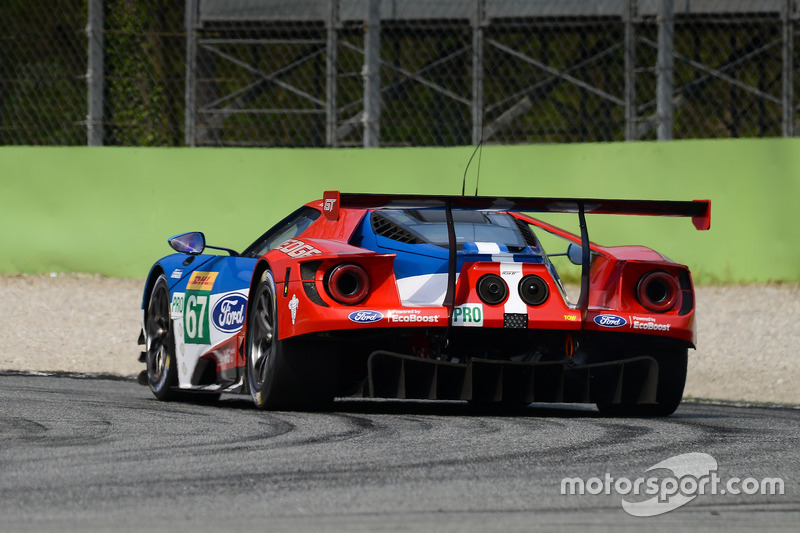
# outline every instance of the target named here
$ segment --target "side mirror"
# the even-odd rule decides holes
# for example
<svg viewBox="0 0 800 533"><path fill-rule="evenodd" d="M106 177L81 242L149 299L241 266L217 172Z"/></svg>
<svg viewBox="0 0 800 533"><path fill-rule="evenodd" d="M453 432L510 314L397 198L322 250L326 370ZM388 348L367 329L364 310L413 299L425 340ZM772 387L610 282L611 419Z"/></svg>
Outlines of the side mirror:
<svg viewBox="0 0 800 533"><path fill-rule="evenodd" d="M205 237L202 232L188 232L190 233L179 234L168 239L169 244L176 252L194 255L202 254L206 246Z"/></svg>
<svg viewBox="0 0 800 533"><path fill-rule="evenodd" d="M582 265L582 247L574 243L570 243L567 250L567 255L570 261L571 262L576 265Z"/></svg>

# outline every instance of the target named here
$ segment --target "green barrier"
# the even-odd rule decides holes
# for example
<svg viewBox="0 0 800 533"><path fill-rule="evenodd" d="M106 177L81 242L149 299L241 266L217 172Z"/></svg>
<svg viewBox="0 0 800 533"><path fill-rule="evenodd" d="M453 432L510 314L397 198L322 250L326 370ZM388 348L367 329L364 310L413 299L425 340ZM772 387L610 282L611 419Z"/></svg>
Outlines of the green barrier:
<svg viewBox="0 0 800 533"><path fill-rule="evenodd" d="M0 219L4 226L0 238L0 273L85 272L121 277L143 277L156 259L171 252L165 238L184 231L203 230L210 244L241 249L290 211L330 189L357 192L459 194L472 147L355 149L241 149L34 147L0 147ZM604 245L643 244L656 249L672 259L690 266L698 283L731 282L800 281L800 212L794 204L800 196L800 139L728 140L517 146L486 146L467 171L466 194L474 194L477 180L480 195L602 197L685 200L699 198L712 200L712 230L698 233L687 219L588 215L590 239ZM546 219L577 231L576 215L549 215Z"/></svg>

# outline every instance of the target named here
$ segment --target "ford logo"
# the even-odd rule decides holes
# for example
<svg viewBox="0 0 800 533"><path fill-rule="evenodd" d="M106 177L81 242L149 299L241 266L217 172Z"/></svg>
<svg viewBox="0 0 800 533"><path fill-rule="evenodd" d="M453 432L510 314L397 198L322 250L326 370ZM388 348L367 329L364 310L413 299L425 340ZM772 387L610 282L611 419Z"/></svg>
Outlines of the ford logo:
<svg viewBox="0 0 800 533"><path fill-rule="evenodd" d="M239 331L243 326L245 319L245 311L247 299L242 295L235 293L231 293L225 295L217 302L212 311L211 320L215 328L225 333L234 333Z"/></svg>
<svg viewBox="0 0 800 533"><path fill-rule="evenodd" d="M374 323L379 321L383 319L384 315L378 311L364 310L352 312L348 316L349 320L356 323Z"/></svg>
<svg viewBox="0 0 800 533"><path fill-rule="evenodd" d="M616 328L621 327L627 324L627 320L621 316L610 314L603 314L595 317L594 322L598 325L604 327L612 328Z"/></svg>

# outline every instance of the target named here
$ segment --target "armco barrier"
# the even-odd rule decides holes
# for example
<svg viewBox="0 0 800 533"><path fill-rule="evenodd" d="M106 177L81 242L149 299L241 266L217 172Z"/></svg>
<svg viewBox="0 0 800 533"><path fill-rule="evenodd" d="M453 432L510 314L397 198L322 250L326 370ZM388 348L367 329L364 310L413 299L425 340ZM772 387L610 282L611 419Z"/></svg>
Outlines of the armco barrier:
<svg viewBox="0 0 800 533"><path fill-rule="evenodd" d="M187 230L204 230L210 243L240 249L301 203L321 197L323 189L369 192L459 194L472 148L312 149L244 149L25 147L0 147L0 223L0 273L86 272L125 277L143 277L154 260L170 252L165 238ZM480 195L503 195L683 199L708 198L712 200L712 230L698 233L688 220L614 216L587 216L591 240L605 245L645 244L692 268L697 282L800 281L800 211L795 204L800 197L800 139L770 140L726 140L484 147L467 171L466 194L474 194L478 167ZM559 215L547 219L577 229L577 216Z"/></svg>

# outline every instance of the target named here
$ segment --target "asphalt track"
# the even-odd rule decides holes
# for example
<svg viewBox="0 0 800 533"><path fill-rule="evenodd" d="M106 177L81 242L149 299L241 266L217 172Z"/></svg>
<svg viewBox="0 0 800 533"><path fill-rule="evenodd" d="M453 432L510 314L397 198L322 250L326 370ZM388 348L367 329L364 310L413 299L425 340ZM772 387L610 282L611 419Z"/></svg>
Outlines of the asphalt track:
<svg viewBox="0 0 800 533"><path fill-rule="evenodd" d="M157 402L146 388L130 381L47 376L1 375L0 380L0 531L391 531L478 531L593 530L795 530L800 519L800 409L684 404L668 419L609 419L584 406L534 406L512 411L475 412L467 404L362 400L341 400L324 413L259 412L242 396L225 396L215 405ZM672 511L649 517L634 517L623 511L620 494L561 495L561 483L564 477L634 479L656 475L646 469L671 457L694 452L711 455L718 463L718 478L782 478L784 495L704 494ZM673 472L660 470L663 479Z"/></svg>

